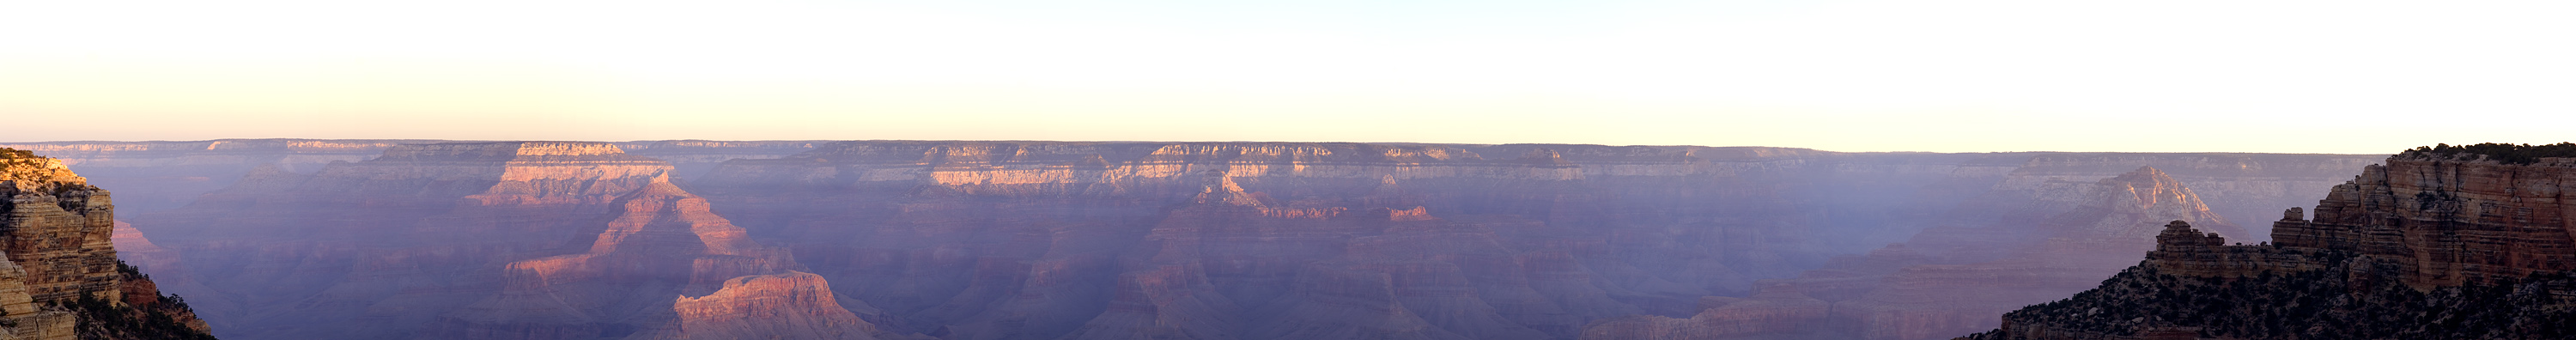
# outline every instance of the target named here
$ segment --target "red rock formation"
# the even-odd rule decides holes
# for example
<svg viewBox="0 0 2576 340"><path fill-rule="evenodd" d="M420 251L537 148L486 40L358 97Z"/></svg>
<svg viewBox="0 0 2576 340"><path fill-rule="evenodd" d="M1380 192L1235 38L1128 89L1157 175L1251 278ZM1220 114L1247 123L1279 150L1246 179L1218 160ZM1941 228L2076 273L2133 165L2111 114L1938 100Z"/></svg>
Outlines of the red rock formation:
<svg viewBox="0 0 2576 340"><path fill-rule="evenodd" d="M2476 156L2442 155L2426 152L2410 152L2389 158L2384 166L2369 166L2353 181L2336 187L2316 207L2314 220L2302 220L2290 215L2275 223L2274 242L2285 247L2347 250L2393 262L2406 272L2405 283L2415 287L2454 286L2497 279L2525 277L2535 272L2576 270L2576 221L2566 217L2576 213L2576 206L2563 197L2576 180L2576 159L2548 158L2533 164L2509 164Z"/></svg>
<svg viewBox="0 0 2576 340"><path fill-rule="evenodd" d="M814 339L867 340L903 338L884 332L840 305L827 284L819 275L791 271L783 274L741 276L726 281L714 293L699 297L681 296L671 305L677 317L674 323L652 333L640 334L628 339Z"/></svg>

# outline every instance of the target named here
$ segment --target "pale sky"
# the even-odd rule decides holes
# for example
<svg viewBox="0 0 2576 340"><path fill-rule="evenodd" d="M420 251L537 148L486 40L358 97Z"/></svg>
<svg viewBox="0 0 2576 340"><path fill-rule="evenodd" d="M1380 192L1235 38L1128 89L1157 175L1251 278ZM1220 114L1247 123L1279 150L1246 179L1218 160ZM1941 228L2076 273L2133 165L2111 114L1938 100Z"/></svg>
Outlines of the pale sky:
<svg viewBox="0 0 2576 340"><path fill-rule="evenodd" d="M580 2L546 1L0 1L0 141L262 138L397 138L597 140L686 139L936 139L1558 143L1805 147L1841 151L2190 151L2384 153L2435 143L2576 141L2576 16L2576 2L2176 1L834 1Z"/></svg>

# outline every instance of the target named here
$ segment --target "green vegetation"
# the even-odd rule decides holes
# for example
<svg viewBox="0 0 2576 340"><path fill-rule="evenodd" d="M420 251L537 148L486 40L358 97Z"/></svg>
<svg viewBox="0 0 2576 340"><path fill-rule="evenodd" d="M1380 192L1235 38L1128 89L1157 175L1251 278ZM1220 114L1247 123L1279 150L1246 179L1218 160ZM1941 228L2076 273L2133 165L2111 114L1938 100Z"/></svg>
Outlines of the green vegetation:
<svg viewBox="0 0 2576 340"><path fill-rule="evenodd" d="M2545 157L2576 157L2576 143L2562 142L2562 143L2541 145L2521 144L2486 143L2456 146L2445 144L2412 149L2410 152L2442 156L2451 156L2465 154L2485 155L2507 164L2532 164Z"/></svg>
<svg viewBox="0 0 2576 340"><path fill-rule="evenodd" d="M56 305L76 313L81 320L76 331L84 339L217 339L210 335L191 328L179 321L176 313L185 309L174 309L175 304L161 304L157 306L140 306L118 307L106 300L85 295L74 301ZM174 295L164 299L177 299Z"/></svg>
<svg viewBox="0 0 2576 340"><path fill-rule="evenodd" d="M187 303L176 295L161 295L156 303L120 306L108 300L95 297L89 294L84 294L72 301L52 303L55 307L75 313L79 321L75 329L80 339L217 339L211 335L190 327L183 319L194 313ZM117 260L117 269L126 281L147 279L137 268Z"/></svg>
<svg viewBox="0 0 2576 340"><path fill-rule="evenodd" d="M0 159L14 159L41 158L31 151L0 147Z"/></svg>

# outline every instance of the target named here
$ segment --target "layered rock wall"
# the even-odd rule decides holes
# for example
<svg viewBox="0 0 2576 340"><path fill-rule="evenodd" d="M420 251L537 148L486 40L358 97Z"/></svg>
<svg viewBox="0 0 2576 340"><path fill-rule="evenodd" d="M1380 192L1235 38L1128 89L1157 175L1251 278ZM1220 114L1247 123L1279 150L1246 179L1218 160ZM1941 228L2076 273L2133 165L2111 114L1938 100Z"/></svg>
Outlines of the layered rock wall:
<svg viewBox="0 0 2576 340"><path fill-rule="evenodd" d="M63 162L20 150L0 148L0 207L0 339L118 339L203 337L207 330L184 305L173 306L163 303L161 294L148 278L141 277L117 259L117 251L112 242L116 227L113 202L108 191L89 185L87 180L69 170Z"/></svg>
<svg viewBox="0 0 2576 340"><path fill-rule="evenodd" d="M2576 245L2567 216L2576 206L2561 197L2570 176L2576 174L2576 159L2539 157L2526 162L2508 162L2491 155L2418 149L2387 158L2384 165L2369 165L2353 180L2333 187L2308 218L2304 209L2290 208L2273 226L2270 244L2242 245L2179 221L2169 224L2145 263L2071 300L2037 306L2007 315L2003 328L1975 336L1981 339L2075 339L2135 337L2161 330L2190 329L2196 335L2235 338L2547 338L2570 331L2534 320L2563 320L2567 305L2556 298L2572 288L2566 274L2576 269ZM2244 308L2241 301L2165 296L2144 299L2134 296L2159 290L2227 291L2226 296L2250 298L2338 298L2333 300ZM2158 322L2126 322L2064 313L2068 310L2122 299ZM2404 320L2421 318L2416 322L2352 327L2323 332L2309 325L2342 324L2354 320Z"/></svg>
<svg viewBox="0 0 2576 340"><path fill-rule="evenodd" d="M2527 276L2535 272L2576 270L2576 240L2570 232L2576 225L2566 217L2576 214L2576 203L2569 200L2576 190L2576 159L2549 158L2535 164L2509 164L2467 155L2440 155L2418 152L2391 157L2385 166L2371 166L2354 181L2336 187L2316 207L2314 220L2286 220L2276 223L2276 243L2289 247L2347 250L2394 262L2407 272L2406 283L2418 287L2449 286Z"/></svg>
<svg viewBox="0 0 2576 340"><path fill-rule="evenodd" d="M5 217L0 224L0 250L26 270L26 290L37 302L62 302L84 294L110 300L119 299L116 288L116 253L111 243L114 227L113 204L107 192L88 185L86 179L73 174L59 161L43 158L0 158L0 183L0 194L8 200L0 208Z"/></svg>

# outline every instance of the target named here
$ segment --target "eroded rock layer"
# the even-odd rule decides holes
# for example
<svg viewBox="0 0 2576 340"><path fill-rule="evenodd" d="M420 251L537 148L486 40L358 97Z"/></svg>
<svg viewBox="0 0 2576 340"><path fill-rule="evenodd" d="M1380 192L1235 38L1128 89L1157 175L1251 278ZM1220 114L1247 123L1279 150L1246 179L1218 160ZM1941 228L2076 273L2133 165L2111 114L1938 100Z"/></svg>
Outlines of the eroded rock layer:
<svg viewBox="0 0 2576 340"><path fill-rule="evenodd" d="M119 260L112 240L116 229L114 205L108 191L93 186L59 161L20 150L0 148L0 207L0 291L0 339L207 339L207 328L182 301L166 300L151 280Z"/></svg>
<svg viewBox="0 0 2576 340"><path fill-rule="evenodd" d="M2576 279L2568 278L2576 251L2565 215L2576 207L2560 195L2569 176L2576 175L2576 159L2540 157L2522 158L2427 148L2391 156L2384 166L2374 165L2318 203L2312 220L2299 208L2291 208L2272 228L2273 244L2229 245L2224 236L2202 232L2179 220L2166 227L2146 262L2072 299L2034 306L2006 315L2000 329L1971 337L1981 339L2049 339L2218 338L2243 339L2412 338L2555 339L2576 333L2564 320L2576 316ZM2521 151L2530 146L2480 145L2488 150ZM2122 307L2106 312L2101 308L2115 304Z"/></svg>

